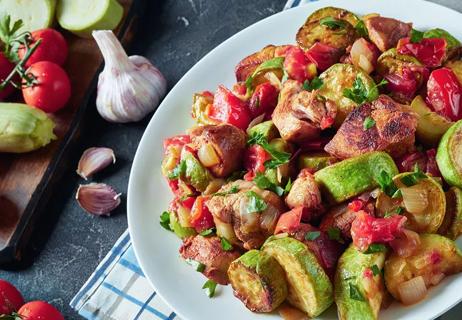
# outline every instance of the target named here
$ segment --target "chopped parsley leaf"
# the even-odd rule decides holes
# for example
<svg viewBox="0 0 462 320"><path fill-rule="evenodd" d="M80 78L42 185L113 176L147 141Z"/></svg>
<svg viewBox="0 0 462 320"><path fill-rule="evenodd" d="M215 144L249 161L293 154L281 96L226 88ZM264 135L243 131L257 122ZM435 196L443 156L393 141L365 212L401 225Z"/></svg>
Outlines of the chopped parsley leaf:
<svg viewBox="0 0 462 320"><path fill-rule="evenodd" d="M267 207L267 205L265 201L257 194L253 191L248 191L246 194L248 198L249 201L247 205L247 209L248 213L256 213L264 211Z"/></svg>
<svg viewBox="0 0 462 320"><path fill-rule="evenodd" d="M160 225L164 228L169 231L173 231L172 230L170 226L170 213L168 211L164 211L160 216Z"/></svg>
<svg viewBox="0 0 462 320"><path fill-rule="evenodd" d="M311 91L320 89L323 85L324 84L322 80L318 77L316 77L312 79L311 82L309 80L305 80L303 84L303 89L307 91Z"/></svg>
<svg viewBox="0 0 462 320"><path fill-rule="evenodd" d="M207 229L199 233L199 235L204 236L202 237L207 237L213 235L215 233L215 229L213 228L209 228L211 229Z"/></svg>
<svg viewBox="0 0 462 320"><path fill-rule="evenodd" d="M416 185L418 182L420 180L428 178L426 174L422 172L418 165L417 164L414 166L414 170L412 173L408 174L400 179L401 182L408 187Z"/></svg>
<svg viewBox="0 0 462 320"><path fill-rule="evenodd" d="M374 276L376 276L380 274L380 270L378 266L375 264L371 266L371 269Z"/></svg>
<svg viewBox="0 0 462 320"><path fill-rule="evenodd" d="M264 135L260 133L253 133L250 137L247 143L249 145L258 144L266 151L271 155L272 159L265 162L265 168L272 169L289 162L292 154L285 152L276 150L272 145L270 145Z"/></svg>
<svg viewBox="0 0 462 320"><path fill-rule="evenodd" d="M204 284L202 288L203 290L204 288L205 292L209 298L213 297L214 296L217 285L217 283L212 280L207 280Z"/></svg>
<svg viewBox="0 0 462 320"><path fill-rule="evenodd" d="M191 259L185 259L186 263L193 267L197 272L202 272L204 271L206 266L203 264L195 260Z"/></svg>
<svg viewBox="0 0 462 320"><path fill-rule="evenodd" d="M255 183L260 189L273 191L275 193L279 196L280 196L284 195L285 191L283 188L273 183L263 174L259 172L258 172L253 180Z"/></svg>
<svg viewBox="0 0 462 320"><path fill-rule="evenodd" d="M232 245L227 239L222 237L221 239L221 243L222 249L226 251L230 251L233 250L233 246Z"/></svg>
<svg viewBox="0 0 462 320"><path fill-rule="evenodd" d="M413 43L417 43L421 41L424 37L424 32L419 31L414 29L412 29L411 34L410 41Z"/></svg>
<svg viewBox="0 0 462 320"><path fill-rule="evenodd" d="M212 196L223 196L231 194L235 194L235 193L239 192L240 188L239 190L238 186L232 186L229 190L221 192L217 192L211 195Z"/></svg>
<svg viewBox="0 0 462 320"><path fill-rule="evenodd" d="M393 197L399 190L396 185L393 181L392 177L384 170L381 170L378 176L376 176L376 180L380 187L383 192L390 197Z"/></svg>
<svg viewBox="0 0 462 320"><path fill-rule="evenodd" d="M367 38L369 37L368 32L368 31L363 20L360 20L355 26L355 28L358 34L362 37Z"/></svg>
<svg viewBox="0 0 462 320"><path fill-rule="evenodd" d="M168 173L167 177L169 178L167 179L173 180L177 179L184 175L186 171L186 162L183 160L179 162L179 163L172 171Z"/></svg>
<svg viewBox="0 0 462 320"><path fill-rule="evenodd" d="M346 25L345 22L345 21L335 18L331 16L329 16L322 18L320 21L320 25L326 26L327 28L332 29L344 29Z"/></svg>
<svg viewBox="0 0 462 320"><path fill-rule="evenodd" d="M373 127L376 123L374 119L372 117L368 116L369 117L366 117L363 123L363 126L364 130L367 130Z"/></svg>
<svg viewBox="0 0 462 320"><path fill-rule="evenodd" d="M349 292L350 294L350 298L359 301L366 301L363 295L357 286L351 283L349 284L350 288Z"/></svg>
<svg viewBox="0 0 462 320"><path fill-rule="evenodd" d="M305 234L305 240L307 240L312 241L317 239L320 235L320 231L310 231Z"/></svg>
<svg viewBox="0 0 462 320"><path fill-rule="evenodd" d="M336 228L337 227L332 227L328 229L327 232L329 239L337 241L342 241L341 234L341 233L340 229Z"/></svg>
<svg viewBox="0 0 462 320"><path fill-rule="evenodd" d="M367 254L369 254L381 252L385 252L387 251L387 247L383 244L382 244L372 243L374 244L370 244L368 248L364 253Z"/></svg>

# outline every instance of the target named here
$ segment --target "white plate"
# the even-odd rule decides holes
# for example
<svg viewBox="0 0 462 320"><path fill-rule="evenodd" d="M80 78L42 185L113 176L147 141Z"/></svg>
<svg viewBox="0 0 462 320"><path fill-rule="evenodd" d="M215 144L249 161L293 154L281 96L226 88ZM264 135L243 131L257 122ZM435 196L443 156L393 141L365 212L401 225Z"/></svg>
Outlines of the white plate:
<svg viewBox="0 0 462 320"><path fill-rule="evenodd" d="M173 234L165 231L159 224L159 214L167 208L172 196L166 183L160 173L160 165L162 157L162 142L164 138L182 133L193 124L190 115L192 93L207 90L213 91L220 84L231 86L234 82L234 67L238 61L268 44L280 44L295 43L295 34L310 13L319 8L331 5L348 9L358 14L365 14L375 12L405 21L412 21L419 30L435 27L443 28L462 40L462 14L435 4L418 0L377 0L373 1L355 0L326 0L299 7L276 14L257 23L238 33L213 50L194 66L176 85L170 92L152 118L142 138L134 160L129 183L128 198L128 224L136 255L143 270L157 292L172 308L179 316L186 320L212 319L217 318L221 320L276 319L278 315L261 315L249 312L239 300L234 297L229 286L220 288L216 297L210 300L201 289L206 279L183 262L179 257L178 250L180 242ZM462 299L462 274L447 278L443 283L431 290L428 298L421 303L410 307L402 307L396 304L381 313L380 319L412 319L421 320L434 318L446 311ZM336 319L336 311L332 310L319 319Z"/></svg>

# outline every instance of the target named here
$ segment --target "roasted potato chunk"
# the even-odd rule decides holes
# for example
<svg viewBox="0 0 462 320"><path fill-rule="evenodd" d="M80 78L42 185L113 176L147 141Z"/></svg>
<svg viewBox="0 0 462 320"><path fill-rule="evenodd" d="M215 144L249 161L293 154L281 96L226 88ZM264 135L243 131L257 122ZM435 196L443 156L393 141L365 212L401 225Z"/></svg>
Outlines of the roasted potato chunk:
<svg viewBox="0 0 462 320"><path fill-rule="evenodd" d="M371 103L365 103L350 113L333 138L325 147L325 151L338 158L343 159L360 155L372 151L386 151L394 157L398 157L410 152L414 149L415 133L417 126L417 116L414 112L407 111L399 104L386 95L381 95L379 98ZM373 120L373 125L366 129L365 124L366 119Z"/></svg>
<svg viewBox="0 0 462 320"><path fill-rule="evenodd" d="M299 45L306 50L310 48L315 42L320 42L339 49L344 49L353 43L358 36L355 27L359 19L352 13L346 10L332 7L327 7L318 10L311 14L298 32L296 38ZM320 23L322 19L329 17L343 21L342 22L342 27L338 29L332 29L327 26Z"/></svg>
<svg viewBox="0 0 462 320"><path fill-rule="evenodd" d="M440 235L432 234L422 234L420 237L420 245L411 257L403 258L395 253L393 253L386 259L384 271L385 283L388 290L395 299L401 301L399 290L400 285L409 280L418 276L422 276L427 287L438 284L445 276L461 272L462 270L462 254L453 241Z"/></svg>
<svg viewBox="0 0 462 320"><path fill-rule="evenodd" d="M271 312L281 304L286 299L288 291L284 271L275 259L264 252L256 250L250 250L236 260L232 262L228 270L228 276L235 296L243 302L248 309L254 312Z"/></svg>

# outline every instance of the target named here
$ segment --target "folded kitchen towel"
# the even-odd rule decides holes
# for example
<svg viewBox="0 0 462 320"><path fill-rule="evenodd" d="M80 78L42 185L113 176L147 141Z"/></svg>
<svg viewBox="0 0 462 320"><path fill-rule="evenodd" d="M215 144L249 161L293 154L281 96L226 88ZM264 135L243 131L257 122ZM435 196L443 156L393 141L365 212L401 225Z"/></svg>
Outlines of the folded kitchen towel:
<svg viewBox="0 0 462 320"><path fill-rule="evenodd" d="M119 239L114 246L73 299L70 304L80 315L87 319L104 320L123 320L180 319L177 315L167 306L151 287L138 264L131 243L128 229ZM443 316L439 320L461 320L462 304L461 303ZM284 8L286 9L305 4L315 0L289 0Z"/></svg>

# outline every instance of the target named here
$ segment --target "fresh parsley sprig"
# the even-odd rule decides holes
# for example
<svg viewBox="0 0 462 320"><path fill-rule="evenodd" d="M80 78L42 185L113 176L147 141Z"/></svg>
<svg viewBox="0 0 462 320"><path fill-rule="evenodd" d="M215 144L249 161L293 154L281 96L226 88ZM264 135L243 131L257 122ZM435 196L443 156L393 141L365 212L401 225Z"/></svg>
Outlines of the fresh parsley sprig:
<svg viewBox="0 0 462 320"><path fill-rule="evenodd" d="M320 89L323 85L323 80L318 77L316 77L312 79L311 82L309 80L305 80L303 84L303 89L307 91L311 91Z"/></svg>
<svg viewBox="0 0 462 320"><path fill-rule="evenodd" d="M351 88L346 88L343 92L343 96L353 101L358 104L362 104L368 102L374 101L377 97L377 92L375 89L385 85L389 82L385 79L382 79L382 81L372 87L373 88L368 89L365 84L363 80L357 75Z"/></svg>
<svg viewBox="0 0 462 320"><path fill-rule="evenodd" d="M250 95L251 92L253 87L253 81L254 79L260 72L269 70L274 69L284 69L283 66L285 58L286 57L275 57L275 58L265 61L258 66L252 74L246 79L245 83L247 90L247 95Z"/></svg>
<svg viewBox="0 0 462 320"><path fill-rule="evenodd" d="M333 30L339 29L343 29L346 27L346 23L344 20L338 19L334 17L330 16L326 17L325 17L320 20L320 25L325 26L330 29L335 29Z"/></svg>
<svg viewBox="0 0 462 320"><path fill-rule="evenodd" d="M291 153L276 150L273 146L272 147L262 133L255 133L251 135L247 143L248 145L252 145L256 144L260 145L263 149L269 153L272 158L265 162L265 169L272 169L289 162L291 157Z"/></svg>
<svg viewBox="0 0 462 320"><path fill-rule="evenodd" d="M249 191L245 193L248 199L247 210L248 213L258 213L263 211L267 208L267 204L266 203L258 194L253 191Z"/></svg>

